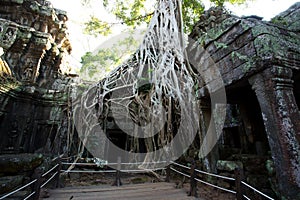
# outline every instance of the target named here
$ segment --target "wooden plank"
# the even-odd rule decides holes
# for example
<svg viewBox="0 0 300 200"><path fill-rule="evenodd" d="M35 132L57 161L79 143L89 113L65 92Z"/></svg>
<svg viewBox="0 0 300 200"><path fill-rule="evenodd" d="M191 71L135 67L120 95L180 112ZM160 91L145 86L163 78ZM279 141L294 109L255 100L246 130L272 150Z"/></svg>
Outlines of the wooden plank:
<svg viewBox="0 0 300 200"><path fill-rule="evenodd" d="M134 184L126 185L119 187L103 185L96 186L82 187L77 187L65 188L53 190L49 190L50 197L46 198L49 200L70 199L74 199L83 200L87 199L91 200L96 199L115 200L113 199L132 200L140 200L138 199L149 200L154 199L159 200L163 200L172 199L176 200L195 199L195 197L188 197L186 189L176 189L173 183L158 182L160 183L154 183Z"/></svg>

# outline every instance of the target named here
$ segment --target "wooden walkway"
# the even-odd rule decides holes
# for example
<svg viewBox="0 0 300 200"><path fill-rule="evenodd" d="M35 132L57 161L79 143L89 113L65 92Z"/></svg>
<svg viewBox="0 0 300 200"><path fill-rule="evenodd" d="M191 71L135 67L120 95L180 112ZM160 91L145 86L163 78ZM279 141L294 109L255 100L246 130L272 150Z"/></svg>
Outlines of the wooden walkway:
<svg viewBox="0 0 300 200"><path fill-rule="evenodd" d="M51 200L103 200L142 200L140 199L147 200L193 200L197 199L200 200L199 198L191 197L187 197L187 188L177 189L175 188L174 183L158 182L160 183L152 183L136 184L124 185L120 187L111 186L103 185L97 186L75 187L68 187L59 189L49 190L50 197L44 199Z"/></svg>

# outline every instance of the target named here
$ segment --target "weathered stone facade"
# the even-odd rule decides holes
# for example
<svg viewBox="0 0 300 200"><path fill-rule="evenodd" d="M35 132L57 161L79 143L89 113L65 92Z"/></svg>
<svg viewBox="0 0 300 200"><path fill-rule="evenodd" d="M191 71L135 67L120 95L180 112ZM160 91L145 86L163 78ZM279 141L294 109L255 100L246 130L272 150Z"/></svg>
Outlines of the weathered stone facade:
<svg viewBox="0 0 300 200"><path fill-rule="evenodd" d="M53 8L50 2L44 0L34 1L27 0L15 1L0 1L0 45L4 50L4 58L5 60L11 68L14 75L19 81L31 84L36 83L40 86L48 86L49 89L53 80L59 76L58 73L63 74L70 74L71 68L67 66L66 57L71 51L71 46L68 38L68 34L66 25L67 17L65 12Z"/></svg>
<svg viewBox="0 0 300 200"><path fill-rule="evenodd" d="M217 170L217 160L243 161L244 169L249 172L249 178L254 169L260 175L267 174L266 167L269 163L268 152L270 152L274 164L279 192L278 196L288 199L298 199L300 192L300 147L299 143L300 123L299 107L300 103L299 89L300 79L300 43L299 28L300 4L297 3L285 12L281 13L269 22L262 21L258 16L240 17L233 16L220 9L213 9L206 11L194 28L190 36L208 52L213 63L201 58L203 51L198 49L196 44L190 44L188 55L192 63L198 63L194 66L197 71L206 71L207 63L215 64L221 75L225 86L228 104L234 108L236 123L231 126L224 126L222 138L218 146L207 158L213 171ZM209 82L202 81L199 91L202 112L206 122L202 128L208 127L211 115L208 88L213 81ZM251 167L247 161L252 161L256 167ZM260 176L260 180L267 180L267 177Z"/></svg>
<svg viewBox="0 0 300 200"><path fill-rule="evenodd" d="M68 38L68 34L66 25L67 17L65 12L53 8L50 2L42 0L0 0L0 88L0 152L1 158L0 169L0 193L5 193L16 187L28 182L32 175L34 169L43 163L43 171L49 167L48 157L56 156L66 151L68 128L70 124L70 83L73 82L75 74L71 74L71 68L66 60L71 52L71 46ZM38 162L34 162L35 158L38 158ZM6 170L11 168L11 172Z"/></svg>
<svg viewBox="0 0 300 200"><path fill-rule="evenodd" d="M68 114L68 91L69 84L72 80L71 67L68 65L67 58L72 49L68 38L68 34L66 25L67 17L66 12L53 8L50 2L43 0L36 1L32 0L22 0L10 1L2 0L0 3L0 47L3 48L4 53L1 57L4 66L9 66L10 70L10 80L6 75L1 78L0 97L1 104L0 111L0 126L1 134L0 153L9 153L32 152L43 149L48 145L48 151L51 149L57 153L63 149L61 147L53 147L55 139L58 145L62 136L57 135L59 130L63 134L63 120Z"/></svg>

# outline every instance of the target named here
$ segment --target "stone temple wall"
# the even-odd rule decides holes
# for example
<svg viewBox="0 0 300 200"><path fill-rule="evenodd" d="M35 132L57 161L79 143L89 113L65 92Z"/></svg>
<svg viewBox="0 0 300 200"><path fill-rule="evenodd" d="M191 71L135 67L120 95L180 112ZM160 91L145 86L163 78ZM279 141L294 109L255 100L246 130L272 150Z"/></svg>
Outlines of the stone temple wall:
<svg viewBox="0 0 300 200"><path fill-rule="evenodd" d="M0 194L7 193L18 186L26 184L34 175L34 171L43 171L52 167L51 162L52 158L66 152L68 131L71 124L70 117L70 98L72 90L71 85L76 79L77 75L72 73L72 68L68 63L68 57L72 49L68 36L66 21L68 20L66 12L53 8L50 2L43 0L0 0Z"/></svg>
<svg viewBox="0 0 300 200"><path fill-rule="evenodd" d="M0 154L11 153L44 152L57 154L62 152L66 143L64 140L66 136L69 112L69 106L70 84L75 80L76 74L72 74L72 68L67 61L72 49L68 36L68 30L66 24L68 18L66 12L54 8L50 2L43 0L0 0L0 47L3 52L0 57L1 61L0 86Z"/></svg>
<svg viewBox="0 0 300 200"><path fill-rule="evenodd" d="M70 74L71 68L65 61L67 56L72 50L68 36L66 24L67 19L66 12L53 8L51 4L47 1L41 0L37 1L29 0L8 1L2 0L0 3L0 45L4 50L3 58L8 64L17 80L26 83L32 84L34 83L40 86L50 88L55 78L58 78L60 74Z"/></svg>
<svg viewBox="0 0 300 200"><path fill-rule="evenodd" d="M237 17L221 9L215 8L206 11L195 25L190 37L194 39L195 43L190 43L188 49L189 60L194 64L195 70L209 76L200 77L198 94L202 114L204 121L201 135L205 135L211 116L210 91L218 91L218 77L221 77L226 93L226 99L232 110L227 115L227 122L223 128L222 137L214 150L205 158L209 165L210 170L217 171L223 173L226 166L235 162L236 167L241 164L246 173L247 181L263 189L268 185L276 191L278 197L285 199L298 199L300 192L300 114L299 110L300 100L299 96L300 72L300 39L299 32L300 10L300 3L297 3L284 12L279 14L270 21L263 21L259 16ZM215 66L216 70L212 70L211 66Z"/></svg>

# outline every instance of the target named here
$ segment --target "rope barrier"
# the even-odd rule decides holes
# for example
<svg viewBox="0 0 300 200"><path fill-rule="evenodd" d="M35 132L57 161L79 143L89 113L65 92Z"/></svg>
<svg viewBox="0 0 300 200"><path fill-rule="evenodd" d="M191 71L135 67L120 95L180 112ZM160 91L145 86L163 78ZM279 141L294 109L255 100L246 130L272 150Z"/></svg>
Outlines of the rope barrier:
<svg viewBox="0 0 300 200"><path fill-rule="evenodd" d="M195 170L195 171L200 173L212 176L219 178L225 179L228 180L235 181L235 178L232 178L219 175L210 173L208 172L203 171L196 169Z"/></svg>
<svg viewBox="0 0 300 200"><path fill-rule="evenodd" d="M143 162L129 163L121 163L121 165L139 165L146 164L144 165L149 164L156 164L167 163L167 161L161 161L157 162ZM111 165L110 162L109 165Z"/></svg>
<svg viewBox="0 0 300 200"><path fill-rule="evenodd" d="M74 165L81 166L79 165L84 166L97 166L97 164L93 163L62 163L62 165Z"/></svg>
<svg viewBox="0 0 300 200"><path fill-rule="evenodd" d="M62 170L62 172L71 173L113 173L117 171L118 170L109 170L93 171L67 170ZM202 180L198 178L194 178L197 182L201 182L202 183L229 193L236 194L237 194L237 192L232 190L221 187ZM196 172L207 175L223 179L232 181L236 181L236 179L234 178L219 175L207 172L197 169L195 169ZM133 165L146 164L150 164L167 163L167 161L162 161L158 162L147 162L127 163L107 163L104 165ZM150 169L130 170L120 170L120 172L129 172L136 173L152 171L161 170L167 168L158 168L154 169ZM243 181L241 181L241 183L258 193L263 196L269 199L270 200L274 200L274 199L261 192ZM74 164L77 165L90 166L94 166L97 164L89 163L61 163L64 165L70 165ZM191 176L177 170L171 167L169 169L175 172L188 178L191 178ZM170 163L183 168L186 169L191 170L191 167L190 167L174 162L171 161ZM246 195L242 195L245 199L250 200ZM49 170L49 171L53 170L56 166Z"/></svg>
<svg viewBox="0 0 300 200"><path fill-rule="evenodd" d="M68 160L74 158L81 157L78 155L75 156L63 157L62 156L61 160Z"/></svg>
<svg viewBox="0 0 300 200"><path fill-rule="evenodd" d="M133 170L119 170L122 172L148 172L160 170L161 170L166 168L156 168L154 169L147 169Z"/></svg>
<svg viewBox="0 0 300 200"><path fill-rule="evenodd" d="M191 168L180 164L175 162L170 162L172 163L183 168L190 170Z"/></svg>
<svg viewBox="0 0 300 200"><path fill-rule="evenodd" d="M58 164L57 164L45 173L41 176L44 177L54 170L56 168L60 165Z"/></svg>
<svg viewBox="0 0 300 200"><path fill-rule="evenodd" d="M52 180L58 173L59 172L55 172L45 183L40 186L40 188L42 188Z"/></svg>
<svg viewBox="0 0 300 200"><path fill-rule="evenodd" d="M237 192L232 190L226 189L212 184L205 181L200 180L202 179L195 178L195 180L202 183L218 189L234 194L238 193ZM195 170L195 171L200 173L205 174L216 177L221 178L228 180L235 181L235 179L233 178L231 178L223 176L210 173L206 172L196 169ZM170 169L176 172L189 178L192 176L190 176L185 174L171 167L170 168ZM188 169L190 170L191 168L180 164L175 162L171 162L174 164L183 168Z"/></svg>
<svg viewBox="0 0 300 200"><path fill-rule="evenodd" d="M122 165L134 165L149 164L158 164L167 163L167 161L161 161L157 162L144 162L128 163L120 163ZM61 163L64 165L76 165L81 166L79 165L86 166L97 166L97 164L93 163ZM106 164L102 164L106 166L111 165L118 165L119 163L104 163Z"/></svg>
<svg viewBox="0 0 300 200"><path fill-rule="evenodd" d="M162 170L166 170L166 168L164 167L160 168L156 168L152 169L143 169L146 171L155 171Z"/></svg>
<svg viewBox="0 0 300 200"><path fill-rule="evenodd" d="M270 200L274 200L274 199L268 196L255 188L248 184L243 181L240 182L249 188L253 190L263 196Z"/></svg>
<svg viewBox="0 0 300 200"><path fill-rule="evenodd" d="M232 190L226 189L215 185L202 180L197 178L195 178L195 180L202 183L218 189L225 191L230 193L237 194L237 192ZM224 180L236 181L236 179L234 178L227 177L211 173L207 172L197 169L195 169L195 171L200 173L208 175L219 178L226 179ZM254 191L265 197L270 200L274 200L274 199L270 197L253 187L243 181L240 182ZM189 178L192 176L190 176L185 174L171 167L170 168L170 169L176 172ZM191 169L191 168L180 164L175 162L170 162L180 167L187 169ZM242 195L248 200L249 199L246 195Z"/></svg>
<svg viewBox="0 0 300 200"><path fill-rule="evenodd" d="M173 171L178 173L189 178L192 176L188 175L187 175L171 167L170 166L171 171L172 169Z"/></svg>
<svg viewBox="0 0 300 200"><path fill-rule="evenodd" d="M68 173L113 173L117 171L118 170L103 170L95 171L79 170L61 170L61 172ZM153 171L162 170L166 168L156 168L154 169L148 169L132 170L119 170L122 172L138 172L136 173L142 172L146 172Z"/></svg>
<svg viewBox="0 0 300 200"><path fill-rule="evenodd" d="M64 154L62 154L56 157L51 160L53 162L59 159L63 159L62 158Z"/></svg>
<svg viewBox="0 0 300 200"><path fill-rule="evenodd" d="M39 187L42 188L50 182L59 172L70 173L114 173L118 171L116 170L106 170L94 171L88 170L90 171L78 170L59 170L59 167L57 171L44 183ZM202 180L194 177L193 179L197 181L210 186L233 194L237 194L237 192L232 190L223 188ZM37 182L39 180L35 179L29 183L5 195L1 197L0 196L0 200L4 199L29 186ZM223 179L232 181L236 181L236 179L215 174L203 171L198 169L194 169L194 171L200 173ZM167 163L167 161L161 161L159 162L148 162L126 163L107 163L104 165L112 165L116 164L120 165L131 165L146 164L150 164ZM133 173L148 172L165 169L167 168L157 168L153 169L149 169L127 170L118 170L121 172L129 172ZM262 192L258 190L252 186L248 184L243 181L241 181L242 184L247 187L251 189L261 195L270 200L275 200ZM94 166L97 164L91 163L60 163L63 165L75 165L90 166ZM169 167L169 169L175 172L188 178L191 178L191 175L188 175L171 167ZM42 175L40 177L44 177L50 173L54 170L60 165L56 163L56 165ZM186 166L175 162L169 162L177 166L181 167L185 169L191 170L191 167ZM34 195L36 194L36 191L34 191L26 197L23 199L25 200L29 199ZM243 196L246 200L250 200L250 198L243 194ZM56 161L55 160L60 157L58 157L52 160Z"/></svg>
<svg viewBox="0 0 300 200"><path fill-rule="evenodd" d="M121 163L121 165L134 165L149 164L156 164L167 163L167 161L161 161L157 162L143 162L129 163ZM109 163L106 165L116 165L119 163Z"/></svg>
<svg viewBox="0 0 300 200"><path fill-rule="evenodd" d="M34 180L27 184L9 193L1 197L0 196L0 200L5 199L7 197L12 195L13 194L14 194L19 191L29 186L37 181L37 179Z"/></svg>
<svg viewBox="0 0 300 200"><path fill-rule="evenodd" d="M94 171L90 171L86 170L88 171L82 170L62 170L62 172L67 173L113 173L117 171L115 170L104 170Z"/></svg>
<svg viewBox="0 0 300 200"><path fill-rule="evenodd" d="M245 195L242 196L247 200L252 200L250 198Z"/></svg>
<svg viewBox="0 0 300 200"><path fill-rule="evenodd" d="M69 173L113 173L117 171L118 170L110 170L92 171L72 170L62 170L62 172ZM117 164L126 165L131 165L146 164L150 164L167 163L167 161L161 161L159 162L146 162L126 163L107 163L104 165L119 165ZM233 181L237 180L234 178L223 176L207 172L197 169L195 169L196 172L223 179ZM232 190L226 189L207 182L197 178L195 178L195 180L202 183L221 190L234 194L238 193L237 192ZM155 169L150 169L130 170L120 170L120 172L129 172L136 173L152 171L161 170L166 168L157 168ZM256 192L269 199L270 200L274 200L274 199L259 191L253 187L246 183L242 181L243 184ZM61 163L64 165L70 165L75 164L73 165L92 166L96 166L96 164L92 163ZM191 178L191 176L177 170L171 167L170 168L171 170L186 177ZM190 167L174 162L169 162L175 165L186 169L191 170L191 167ZM53 168L43 175L44 176L57 167L59 165L57 165L53 167ZM249 199L245 194L244 196L247 200Z"/></svg>
<svg viewBox="0 0 300 200"><path fill-rule="evenodd" d="M33 192L26 197L25 196L24 200L28 200L29 199L35 194L37 193L35 191Z"/></svg>
<svg viewBox="0 0 300 200"><path fill-rule="evenodd" d="M231 193L236 194L236 192L232 190L226 189L212 184L199 179L195 178L195 180L202 183L210 186L224 191Z"/></svg>
<svg viewBox="0 0 300 200"><path fill-rule="evenodd" d="M145 170L141 169L139 170L120 170L120 172L130 172L135 173L146 172L149 171L147 172L151 171L155 171L153 170L149 170L143 169Z"/></svg>

